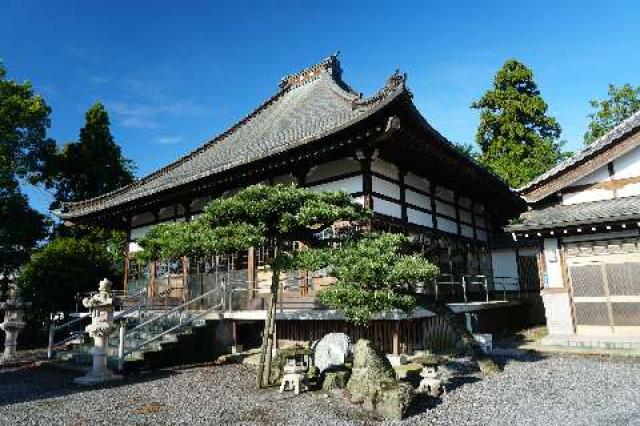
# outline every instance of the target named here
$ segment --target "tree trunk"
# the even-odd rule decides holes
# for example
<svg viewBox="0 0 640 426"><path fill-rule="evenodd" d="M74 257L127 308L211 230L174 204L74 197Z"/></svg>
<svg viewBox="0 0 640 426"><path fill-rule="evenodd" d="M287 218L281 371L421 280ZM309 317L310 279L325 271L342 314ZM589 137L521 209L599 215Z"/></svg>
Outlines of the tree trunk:
<svg viewBox="0 0 640 426"><path fill-rule="evenodd" d="M263 334L263 339L261 348L260 361L257 374L256 383L259 389L269 384L271 374L272 358L273 344L276 312L277 306L277 296L278 292L280 271L276 269L272 269L272 277L271 290Z"/></svg>

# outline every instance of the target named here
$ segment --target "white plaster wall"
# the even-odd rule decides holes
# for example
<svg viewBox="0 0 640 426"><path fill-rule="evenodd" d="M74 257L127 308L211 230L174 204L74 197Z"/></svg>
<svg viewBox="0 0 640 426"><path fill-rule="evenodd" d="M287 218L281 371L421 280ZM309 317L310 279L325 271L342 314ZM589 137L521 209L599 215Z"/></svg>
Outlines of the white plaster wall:
<svg viewBox="0 0 640 426"><path fill-rule="evenodd" d="M455 196L454 191L445 187L438 185L436 188L436 196L444 200L451 202L453 202Z"/></svg>
<svg viewBox="0 0 640 426"><path fill-rule="evenodd" d="M640 146L635 148L619 158L613 161L615 175L614 178L619 179L640 176Z"/></svg>
<svg viewBox="0 0 640 426"><path fill-rule="evenodd" d="M634 184L629 184L617 190L617 196L621 198L626 197L640 195L640 183L632 183Z"/></svg>
<svg viewBox="0 0 640 426"><path fill-rule="evenodd" d="M459 209L460 219L465 222L470 223L472 223L472 216L471 212L468 211L463 209Z"/></svg>
<svg viewBox="0 0 640 426"><path fill-rule="evenodd" d="M407 207L407 218L409 222L427 227L432 227L433 225L432 219L432 215L426 212L415 210Z"/></svg>
<svg viewBox="0 0 640 426"><path fill-rule="evenodd" d="M133 216L132 219L132 226L135 226L146 223L153 222L155 219L154 215L150 212L145 212Z"/></svg>
<svg viewBox="0 0 640 426"><path fill-rule="evenodd" d="M602 189L593 189L572 193L567 193L562 195L563 205L569 205L583 203L587 202L598 201L606 200L614 198L614 193L612 190Z"/></svg>
<svg viewBox="0 0 640 426"><path fill-rule="evenodd" d="M375 159L371 165L371 170L375 172L379 173L385 176L398 180L399 178L399 172L397 166L393 164L380 159Z"/></svg>
<svg viewBox="0 0 640 426"><path fill-rule="evenodd" d="M362 175L358 175L338 180L318 185L308 186L310 190L319 192L322 191L343 191L351 194L363 191L363 179Z"/></svg>
<svg viewBox="0 0 640 426"><path fill-rule="evenodd" d="M438 200L437 199L435 203L436 205L436 212L453 218L455 219L456 218L456 214L455 207L452 205Z"/></svg>
<svg viewBox="0 0 640 426"><path fill-rule="evenodd" d="M428 180L408 171L405 176L404 180L405 184L409 185L425 192L429 192L430 185Z"/></svg>
<svg viewBox="0 0 640 426"><path fill-rule="evenodd" d="M374 212L376 212L390 216L394 217L401 218L401 207L399 204L395 203L375 197L373 197L373 208Z"/></svg>
<svg viewBox="0 0 640 426"><path fill-rule="evenodd" d="M437 221L437 228L446 232L457 234L457 226L455 222L456 221L449 220L438 216Z"/></svg>
<svg viewBox="0 0 640 426"><path fill-rule="evenodd" d="M562 268L560 260L560 253L558 247L558 241L555 239L550 239L548 238L543 241L544 247L545 269L546 277L544 286L550 288L560 288L564 287L562 276ZM555 261L551 260L555 259Z"/></svg>
<svg viewBox="0 0 640 426"><path fill-rule="evenodd" d="M507 249L491 250L492 267L493 273L495 277L509 277L518 278L517 258L515 249L511 248Z"/></svg>
<svg viewBox="0 0 640 426"><path fill-rule="evenodd" d="M473 238L474 234L473 231L473 227L466 225L462 224L461 227L461 235L469 238Z"/></svg>
<svg viewBox="0 0 640 426"><path fill-rule="evenodd" d="M311 168L307 176L307 182L309 183L320 180L329 178L343 174L353 172L360 171L361 169L360 163L356 160L351 158L343 158L340 159L324 163Z"/></svg>
<svg viewBox="0 0 640 426"><path fill-rule="evenodd" d="M571 314L571 307L568 293L551 293L543 291L542 296L545 308L545 313L548 332L550 336L564 336L573 334L573 322Z"/></svg>
<svg viewBox="0 0 640 426"><path fill-rule="evenodd" d="M399 200L400 198L400 189L399 185L377 177L373 176L372 179L372 188L374 192L393 198Z"/></svg>
<svg viewBox="0 0 640 426"><path fill-rule="evenodd" d="M131 241L136 241L138 240L148 233L150 229L153 225L146 225L148 226L144 226L131 229L130 238Z"/></svg>
<svg viewBox="0 0 640 426"><path fill-rule="evenodd" d="M414 205L420 207L424 208L431 209L431 198L427 196L408 189L405 189L405 198L406 202Z"/></svg>
<svg viewBox="0 0 640 426"><path fill-rule="evenodd" d="M141 246L136 242L135 241L129 243L129 254L131 254L139 252L143 250Z"/></svg>

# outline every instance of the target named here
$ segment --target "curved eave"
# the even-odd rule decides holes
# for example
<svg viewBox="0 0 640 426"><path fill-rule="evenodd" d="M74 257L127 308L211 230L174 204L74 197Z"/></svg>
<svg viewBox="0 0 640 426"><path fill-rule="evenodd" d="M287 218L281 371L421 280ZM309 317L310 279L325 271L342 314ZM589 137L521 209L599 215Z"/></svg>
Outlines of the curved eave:
<svg viewBox="0 0 640 426"><path fill-rule="evenodd" d="M413 102L411 102L412 112L418 122L426 132L432 135L440 142L442 147L447 150L450 155L457 158L462 162L485 178L490 182L494 183L499 190L510 197L515 204L519 206L523 211L527 205L526 201L518 194L517 190L510 187L503 179L480 164L472 158L462 153L444 136L438 131L430 125L426 118L422 115Z"/></svg>
<svg viewBox="0 0 640 426"><path fill-rule="evenodd" d="M402 84L386 94L384 98L361 114L341 124L321 133L282 144L278 150L271 149L263 155L247 161L224 165L221 169L212 172L196 174L190 177L180 184L172 187L149 193L142 193L115 205L104 207L97 205L83 208L82 212L64 211L53 212L63 219L70 220L88 217L100 212L106 212L116 209L121 206L136 202L154 196L188 186L197 180L209 179L220 174L232 172L236 169L247 166L260 161L264 161L284 153L294 148L317 142L323 139L331 137L377 114L404 94L408 94L406 86ZM81 203L100 203L101 200L108 199L117 194L126 193L130 186ZM154 172L151 176L159 172Z"/></svg>

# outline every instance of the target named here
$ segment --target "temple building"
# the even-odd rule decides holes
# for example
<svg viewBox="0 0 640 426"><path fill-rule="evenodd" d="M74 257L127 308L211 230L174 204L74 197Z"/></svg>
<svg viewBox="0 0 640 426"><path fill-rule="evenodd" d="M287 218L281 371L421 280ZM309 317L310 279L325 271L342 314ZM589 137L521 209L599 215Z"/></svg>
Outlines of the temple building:
<svg viewBox="0 0 640 426"><path fill-rule="evenodd" d="M640 344L640 113L636 113L596 141L521 189L520 192L531 208L506 228L517 241L536 241L539 246L539 268L543 283L542 294L550 336L549 343L576 346L588 346L624 348Z"/></svg>
<svg viewBox="0 0 640 426"><path fill-rule="evenodd" d="M522 199L499 178L462 153L428 123L415 106L404 75L395 72L377 94L366 98L343 81L341 65L335 55L319 63L282 79L275 94L228 129L192 152L130 185L93 199L64 204L59 216L71 223L91 223L128 232L131 253L140 249L135 242L155 224L194 219L210 200L232 194L251 184L293 183L315 190L343 190L374 212L373 229L405 232L421 247L426 256L438 264L442 271L440 298L458 293L460 301L489 300L490 293L505 294L506 286L495 287L499 277L515 279L515 287L507 290L518 290L518 268L510 237L501 228L526 208ZM137 265L132 255L126 266L125 292L146 289L151 296L187 301L224 281L229 296L224 317L234 319L234 334L251 334L241 326L264 317L265 297L269 287L268 248L255 248L246 253L202 259L170 259L150 265ZM313 337L299 328L303 318L314 326L306 325L307 330L318 330L337 318L319 308L313 295L327 283L322 274L299 273L286 278L296 282L282 291L278 321L278 334L284 338L309 339ZM399 329L381 325L380 337L397 351L400 342L409 348L411 339L419 339L410 325L398 337ZM532 266L535 276L535 262L523 262Z"/></svg>

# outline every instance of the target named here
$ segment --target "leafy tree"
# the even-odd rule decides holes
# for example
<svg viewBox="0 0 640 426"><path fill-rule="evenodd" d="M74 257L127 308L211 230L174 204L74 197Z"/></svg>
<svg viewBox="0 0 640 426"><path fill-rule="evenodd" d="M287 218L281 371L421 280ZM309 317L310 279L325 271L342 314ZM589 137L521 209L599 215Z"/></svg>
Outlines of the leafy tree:
<svg viewBox="0 0 640 426"><path fill-rule="evenodd" d="M35 93L30 83L26 82L20 83L6 78L6 70L0 61L0 185L0 190L15 189L19 178L26 178L33 183L46 179L48 161L55 150L55 144L53 140L46 138L46 130L50 124L49 115L51 111L41 96Z"/></svg>
<svg viewBox="0 0 640 426"><path fill-rule="evenodd" d="M336 283L320 292L319 297L322 303L340 312L348 319L358 324L368 324L376 314L389 311L398 310L408 313L416 306L417 301L410 288L418 282L430 282L438 273L438 268L420 255L411 253L408 238L401 234L385 233L383 234L370 234L358 240L344 244L340 249L326 251L320 254L326 264L314 266L329 266L329 275L336 278ZM315 256L303 252L302 256Z"/></svg>
<svg viewBox="0 0 640 426"><path fill-rule="evenodd" d="M473 145L469 143L454 143L453 145L456 150L462 154L474 159L478 157L478 153Z"/></svg>
<svg viewBox="0 0 640 426"><path fill-rule="evenodd" d="M280 185L270 186L257 185L249 187L230 197L217 199L206 206L202 215L190 222L155 227L140 243L147 253L142 256L146 258L176 257L188 254L218 254L246 250L250 247L268 243L275 253L269 262L272 274L271 290L256 385L261 388L269 379L271 368L271 356L274 343L275 327L275 312L281 272L292 269L296 263L296 253L292 242L299 241L310 247L316 247L325 243L321 237L321 232L329 228L368 218L370 214L361 206L353 202L347 193L316 192L294 186Z"/></svg>
<svg viewBox="0 0 640 426"><path fill-rule="evenodd" d="M480 124L475 138L481 149L479 160L513 187L519 187L548 170L567 154L561 151L562 143L558 141L562 129L556 120L547 114L548 106L543 99L537 86L533 79L533 71L522 63L512 59L507 61L495 76L492 89L487 91L481 98L472 104L472 108L480 109Z"/></svg>
<svg viewBox="0 0 640 426"><path fill-rule="evenodd" d="M107 111L101 103L96 103L85 114L85 126L81 129L78 142L66 144L60 152L55 156L54 173L55 200L52 204L51 208L58 208L61 202L77 201L98 196L121 187L132 182L134 178L133 174L134 168L133 162L123 157L120 147L116 144L110 131L110 123Z"/></svg>
<svg viewBox="0 0 640 426"><path fill-rule="evenodd" d="M26 179L33 184L47 178L49 161L55 149L55 143L46 137L46 130L49 125L50 109L41 97L33 91L31 84L27 82L21 83L7 79L5 69L0 62L0 282L5 288L9 278L28 257L31 251L45 235L46 231L45 217L29 207L28 200L20 191L19 180Z"/></svg>
<svg viewBox="0 0 640 426"><path fill-rule="evenodd" d="M68 312L74 310L75 294L95 290L98 282L105 277L117 282L121 277L113 267L114 254L102 240L96 240L89 238L57 238L35 253L22 269L18 280L18 284L23 292L24 297L32 303L29 313L29 319L32 324L40 324L47 319L50 313L60 311Z"/></svg>
<svg viewBox="0 0 640 426"><path fill-rule="evenodd" d="M620 87L610 84L608 88L608 98L603 100L590 100L590 106L597 110L589 115L590 121L588 125L588 130L584 136L584 144L590 144L605 134L631 115L640 110L640 86L634 88L629 84L625 84Z"/></svg>
<svg viewBox="0 0 640 426"><path fill-rule="evenodd" d="M44 216L30 207L25 196L18 192L8 191L0 194L0 296L6 289L9 279L29 257L32 249L46 236L47 230Z"/></svg>

